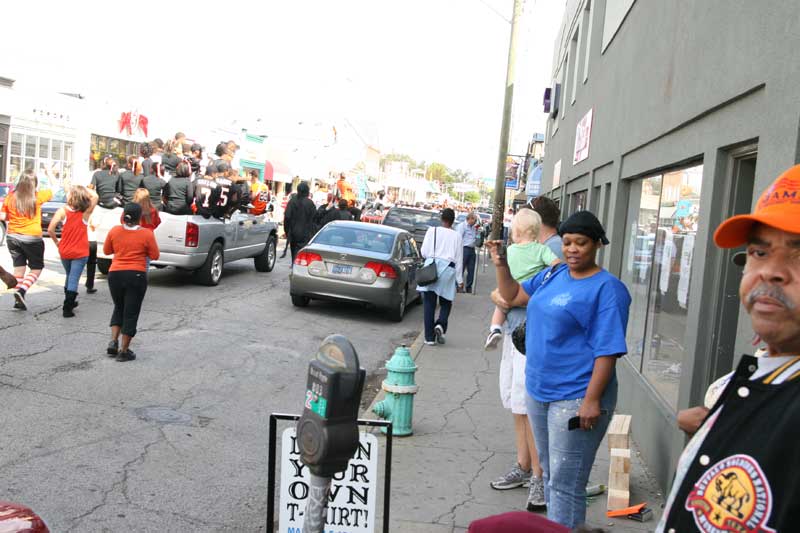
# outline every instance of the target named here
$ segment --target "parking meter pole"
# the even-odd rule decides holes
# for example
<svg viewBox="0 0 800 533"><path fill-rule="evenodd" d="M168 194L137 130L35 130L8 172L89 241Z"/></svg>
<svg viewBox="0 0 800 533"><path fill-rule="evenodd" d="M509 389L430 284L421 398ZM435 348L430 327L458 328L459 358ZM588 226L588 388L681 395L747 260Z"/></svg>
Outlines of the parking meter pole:
<svg viewBox="0 0 800 533"><path fill-rule="evenodd" d="M310 476L310 481L309 490L305 512L305 517L303 529L303 533L322 533L324 530L325 521L327 510L328 496L332 478L318 476L312 473Z"/></svg>

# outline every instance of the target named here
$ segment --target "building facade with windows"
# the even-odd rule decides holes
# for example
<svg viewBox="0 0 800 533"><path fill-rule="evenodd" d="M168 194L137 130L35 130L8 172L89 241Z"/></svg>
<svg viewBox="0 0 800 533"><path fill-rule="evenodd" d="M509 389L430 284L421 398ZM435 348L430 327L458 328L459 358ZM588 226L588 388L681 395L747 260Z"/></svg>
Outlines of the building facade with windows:
<svg viewBox="0 0 800 533"><path fill-rule="evenodd" d="M676 426L676 411L702 404L706 388L715 379L734 368L741 354L754 352L749 318L739 305L738 288L741 270L729 261L735 251L719 250L713 243L713 230L728 216L749 211L762 190L784 170L800 160L800 71L795 64L799 40L800 11L793 3L771 3L768 9L758 3L706 0L702 2L648 2L641 0L569 0L554 51L541 190L558 201L563 218L580 209L591 209L605 225L611 244L600 252L602 265L625 282L633 298L627 334L629 352L616 366L621 389L618 412L633 414L633 435L647 463L664 489L669 485L686 438Z"/></svg>

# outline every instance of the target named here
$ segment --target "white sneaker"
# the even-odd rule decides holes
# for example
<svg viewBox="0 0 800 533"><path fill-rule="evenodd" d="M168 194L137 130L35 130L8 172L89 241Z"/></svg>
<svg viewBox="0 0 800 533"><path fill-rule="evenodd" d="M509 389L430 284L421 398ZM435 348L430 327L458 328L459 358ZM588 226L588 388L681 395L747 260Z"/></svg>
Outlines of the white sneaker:
<svg viewBox="0 0 800 533"><path fill-rule="evenodd" d="M442 326L438 324L437 324L434 329L435 337L436 341L440 344L445 344L446 339L445 338L445 334Z"/></svg>
<svg viewBox="0 0 800 533"><path fill-rule="evenodd" d="M424 344L427 345L432 346L436 344L435 341L424 341Z"/></svg>
<svg viewBox="0 0 800 533"><path fill-rule="evenodd" d="M487 338L484 349L488 351L496 349L497 345L502 337L502 333L500 329L492 328Z"/></svg>

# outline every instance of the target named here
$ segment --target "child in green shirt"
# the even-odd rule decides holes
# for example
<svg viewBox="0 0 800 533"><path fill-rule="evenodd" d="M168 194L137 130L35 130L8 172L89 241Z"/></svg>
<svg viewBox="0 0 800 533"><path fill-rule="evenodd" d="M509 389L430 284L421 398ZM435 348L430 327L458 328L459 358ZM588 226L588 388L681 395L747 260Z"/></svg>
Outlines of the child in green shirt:
<svg viewBox="0 0 800 533"><path fill-rule="evenodd" d="M532 277L547 267L557 265L560 261L548 246L538 243L538 237L541 225L541 217L537 212L531 209L522 209L513 218L511 228L511 238L514 243L507 248L507 260L512 277L520 283ZM490 332L485 344L485 350L494 350L502 337L502 327L509 309L500 305L496 305L490 327ZM500 299L498 294L494 294L493 299L496 303Z"/></svg>

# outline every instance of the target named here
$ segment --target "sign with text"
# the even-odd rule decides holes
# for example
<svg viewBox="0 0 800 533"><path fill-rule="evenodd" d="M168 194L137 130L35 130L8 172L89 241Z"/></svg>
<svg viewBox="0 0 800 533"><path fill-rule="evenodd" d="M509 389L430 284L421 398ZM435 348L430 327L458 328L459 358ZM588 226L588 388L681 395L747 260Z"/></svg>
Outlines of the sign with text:
<svg viewBox="0 0 800 533"><path fill-rule="evenodd" d="M576 164L588 158L589 152L591 133L593 112L593 108L588 111L578 123L576 127L575 145L574 152L573 164Z"/></svg>
<svg viewBox="0 0 800 533"><path fill-rule="evenodd" d="M378 440L372 433L361 432L358 448L353 458L349 462L345 471L335 475L331 483L326 521L325 533L372 533L374 529L378 470ZM283 431L281 438L281 467L279 532L284 533L302 533L306 503L309 492L309 471L302 461L296 439L296 427L289 427Z"/></svg>

